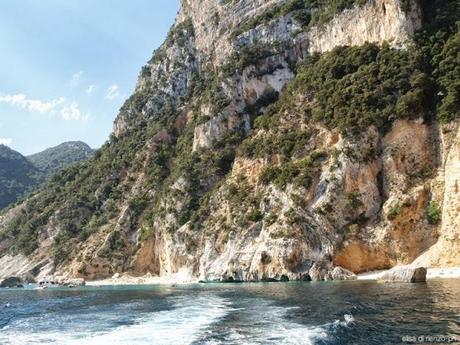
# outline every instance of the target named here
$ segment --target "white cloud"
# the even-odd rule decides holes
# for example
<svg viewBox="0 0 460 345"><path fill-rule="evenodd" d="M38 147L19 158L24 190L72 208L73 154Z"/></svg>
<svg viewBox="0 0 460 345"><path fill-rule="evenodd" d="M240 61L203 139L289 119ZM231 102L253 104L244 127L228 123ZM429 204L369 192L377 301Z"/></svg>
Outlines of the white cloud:
<svg viewBox="0 0 460 345"><path fill-rule="evenodd" d="M83 121L87 121L89 118L89 114L83 114L79 108L78 103L74 102L69 105L65 106L62 108L60 113L63 119L68 121L72 120Z"/></svg>
<svg viewBox="0 0 460 345"><path fill-rule="evenodd" d="M92 84L88 86L85 92L86 92L87 95L91 95L95 89L95 85L93 84Z"/></svg>
<svg viewBox="0 0 460 345"><path fill-rule="evenodd" d="M70 85L73 86L77 85L81 79L81 78L83 75L83 71L80 71L73 74L70 80Z"/></svg>
<svg viewBox="0 0 460 345"><path fill-rule="evenodd" d="M114 84L108 87L105 98L109 100L113 100L120 97L120 93L119 86L116 84Z"/></svg>
<svg viewBox="0 0 460 345"><path fill-rule="evenodd" d="M5 145L9 146L12 142L12 139L10 138L0 138L0 145Z"/></svg>
<svg viewBox="0 0 460 345"><path fill-rule="evenodd" d="M63 97L47 101L36 99L35 100L29 99L24 94L20 93L19 94L9 95L0 95L0 103L4 103L33 112L55 116L58 114L66 121L87 121L90 117L89 113L83 113L79 108L78 103L74 102L70 103Z"/></svg>
<svg viewBox="0 0 460 345"><path fill-rule="evenodd" d="M66 101L64 97L48 101L28 99L24 94L21 93L13 95L8 95L0 96L0 103L7 103L21 108L40 113L48 113L55 109Z"/></svg>

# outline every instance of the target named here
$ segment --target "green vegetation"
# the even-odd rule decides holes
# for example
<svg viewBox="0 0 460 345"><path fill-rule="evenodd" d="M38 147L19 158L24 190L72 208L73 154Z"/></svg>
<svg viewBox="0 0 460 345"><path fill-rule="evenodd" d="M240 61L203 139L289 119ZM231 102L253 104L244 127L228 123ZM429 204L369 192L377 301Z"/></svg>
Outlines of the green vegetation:
<svg viewBox="0 0 460 345"><path fill-rule="evenodd" d="M346 193L346 198L350 209L355 210L363 206L363 203L361 199L361 194L358 192L348 192L350 193Z"/></svg>
<svg viewBox="0 0 460 345"><path fill-rule="evenodd" d="M430 109L429 89L431 91L431 81L418 67L416 62L409 52L401 50L391 49L387 44L380 48L372 44L367 44L359 47L340 47L324 55L315 55L305 61L300 67L296 77L282 97L282 108L292 109L296 107L296 100L300 94L312 100L303 104L304 115L331 128L337 128L346 133L356 134L370 125L374 125L382 129L388 128L394 119L400 117L417 117L424 114L424 109ZM309 95L315 95L312 99Z"/></svg>
<svg viewBox="0 0 460 345"><path fill-rule="evenodd" d="M227 62L222 68L222 73L224 77L231 77L234 73L243 71L246 67L257 64L261 60L277 54L282 50L282 46L278 44L260 44L260 45L248 47L244 46L239 49L229 58Z"/></svg>
<svg viewBox="0 0 460 345"><path fill-rule="evenodd" d="M423 64L425 69L433 78L435 82L435 87L432 93L441 122L446 123L460 117L460 69L458 61L460 60L460 2L456 0L423 0L422 4L425 19L424 30L417 35L416 40L416 52L418 60Z"/></svg>
<svg viewBox="0 0 460 345"><path fill-rule="evenodd" d="M293 130L289 131L280 131L276 133L270 133L265 135L252 137L245 140L239 148L239 153L243 156L251 158L259 158L274 154L281 154L289 158L295 153L298 153L304 150L306 145L311 136L311 132L304 130Z"/></svg>
<svg viewBox="0 0 460 345"><path fill-rule="evenodd" d="M175 26L169 31L165 44L169 44L173 42L182 46L186 44L190 37L194 37L195 35L193 23L190 17Z"/></svg>
<svg viewBox="0 0 460 345"><path fill-rule="evenodd" d="M42 185L53 175L65 167L87 159L93 154L93 150L88 146L81 142L68 142L27 157L25 157L5 146L0 145L0 209L5 207L17 201Z"/></svg>
<svg viewBox="0 0 460 345"><path fill-rule="evenodd" d="M86 160L94 154L94 150L92 149L86 144L82 142L65 142L55 147L49 148L39 153L26 157L37 168L45 173L47 177L50 177L65 167L78 162Z"/></svg>
<svg viewBox="0 0 460 345"><path fill-rule="evenodd" d="M148 64L156 63L166 58L165 48L172 46L172 44L178 44L183 47L189 40L195 36L194 28L192 20L189 18L171 28L163 45L158 49L154 52L152 57L149 61ZM144 74L148 72L143 69Z"/></svg>
<svg viewBox="0 0 460 345"><path fill-rule="evenodd" d="M192 142L191 127L189 133L185 133L180 137L173 159L176 164L166 185L172 183L180 176L186 180L186 198L182 200L184 203L181 214L179 215L180 223L183 224L190 220L194 228L199 228L200 223L207 217L209 210L208 205L210 193L229 172L233 163L237 146L241 141L244 134L241 132L232 133L213 144L212 148L202 148L192 152Z"/></svg>
<svg viewBox="0 0 460 345"><path fill-rule="evenodd" d="M430 224L434 225L438 224L441 220L441 210L437 202L435 201L431 201L428 206L426 215L427 219Z"/></svg>
<svg viewBox="0 0 460 345"><path fill-rule="evenodd" d="M284 101L293 103L297 94L315 94L315 105L304 105L306 115L331 127L356 133L363 128L373 124L382 129L386 129L395 118L414 117L422 116L429 120L434 114L437 108L441 122L447 122L459 117L460 101L460 68L458 62L460 58L460 4L454 0L423 1L423 6L426 18L425 29L416 39L417 44L408 51L392 49L386 44L380 50L377 46L369 44L362 47L343 47L323 55L316 55L301 64L296 80L285 94ZM325 1L295 0L272 7L266 12L241 24L234 34L236 36L258 25L267 23L277 17L301 11L314 12L308 25L325 22L344 9L356 5L363 5L366 1L341 0L333 1ZM234 55L224 70L227 76L279 51L276 47L261 46L251 51L242 50ZM401 4L404 10L408 10L411 2L405 1Z"/></svg>
<svg viewBox="0 0 460 345"><path fill-rule="evenodd" d="M3 238L8 237L17 239L12 249L17 252L30 253L37 245L37 237L56 210L60 210L59 214L55 214L55 221L61 230L55 239L55 252L58 258L64 258L70 249L69 240L75 238L84 239L105 222L116 210L114 201L121 198L126 185L122 183L122 172L134 165L133 152L137 152L145 140L145 134L140 131L129 131L120 139L112 138L111 142L106 144L89 160L64 169L53 176L46 187L26 202L25 207L18 217L3 230L0 236Z"/></svg>
<svg viewBox="0 0 460 345"><path fill-rule="evenodd" d="M229 98L225 94L223 90L223 81L214 74L206 77L202 77L196 76L194 82L193 94L193 98L198 100L198 105L208 105L210 108L210 113L217 114L223 110L230 102ZM199 111L198 107L195 109L195 113Z"/></svg>
<svg viewBox="0 0 460 345"><path fill-rule="evenodd" d="M0 145L0 209L5 207L12 203L16 202L19 198L29 193L40 184L43 178L41 172L30 162L26 158L20 154L3 145Z"/></svg>
<svg viewBox="0 0 460 345"><path fill-rule="evenodd" d="M369 126L374 125L383 131L387 130L396 118L416 118L421 116L430 119L434 111L433 97L434 81L426 75L424 66L417 54L402 50L392 49L385 43L381 48L373 44L367 44L359 47L339 47L328 53L321 55L313 55L299 65L296 77L288 85L278 102L268 107L262 116L255 120L255 127L273 133L263 138L255 137L243 143L241 152L248 157L265 155L279 148L288 151L294 142L303 143L307 138L309 133L291 132L284 134L278 130L283 113L301 114L306 122L313 121L321 123L332 129L337 127L343 134L356 135Z"/></svg>
<svg viewBox="0 0 460 345"><path fill-rule="evenodd" d="M307 158L297 161L290 161L279 166L267 166L262 172L260 178L261 183L266 184L274 183L279 188L284 188L288 183L292 183L297 187L303 187L308 189L311 186L312 178L319 167L320 160L325 157L325 153L313 151Z"/></svg>
<svg viewBox="0 0 460 345"><path fill-rule="evenodd" d="M396 217L400 215L402 211L401 205L397 204L395 205L389 209L387 216L388 220L392 221L392 220L396 219Z"/></svg>
<svg viewBox="0 0 460 345"><path fill-rule="evenodd" d="M457 29L457 33L448 39L441 53L434 58L439 61L437 72L439 76L439 85L443 96L439 106L439 114L441 121L445 123L460 117L460 35L460 22Z"/></svg>

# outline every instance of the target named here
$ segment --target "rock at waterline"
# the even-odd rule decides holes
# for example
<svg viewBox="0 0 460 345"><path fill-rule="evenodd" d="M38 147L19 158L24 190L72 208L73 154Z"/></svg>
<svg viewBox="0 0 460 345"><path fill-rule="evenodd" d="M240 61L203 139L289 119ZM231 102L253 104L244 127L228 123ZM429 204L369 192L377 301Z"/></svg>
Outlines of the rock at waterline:
<svg viewBox="0 0 460 345"><path fill-rule="evenodd" d="M383 273L379 280L387 282L405 282L409 283L426 282L427 268L423 267L401 266L397 266L388 271Z"/></svg>
<svg viewBox="0 0 460 345"><path fill-rule="evenodd" d="M332 271L330 274L333 281L334 280L356 280L357 278L356 274L342 267L338 266L336 266Z"/></svg>
<svg viewBox="0 0 460 345"><path fill-rule="evenodd" d="M315 262L312 266L309 271L309 275L313 281L319 281L326 280L324 281L335 280L353 280L357 279L356 274L342 267L338 266L334 266L331 262L327 261L318 261L320 262Z"/></svg>
<svg viewBox="0 0 460 345"><path fill-rule="evenodd" d="M2 288L6 288L23 287L21 278L17 277L9 277L2 280L0 280L0 287Z"/></svg>
<svg viewBox="0 0 460 345"><path fill-rule="evenodd" d="M39 287L60 286L76 287L77 286L85 286L86 283L84 279L80 278L67 278L60 276L49 276L51 277L46 277L42 279L38 282L39 286Z"/></svg>

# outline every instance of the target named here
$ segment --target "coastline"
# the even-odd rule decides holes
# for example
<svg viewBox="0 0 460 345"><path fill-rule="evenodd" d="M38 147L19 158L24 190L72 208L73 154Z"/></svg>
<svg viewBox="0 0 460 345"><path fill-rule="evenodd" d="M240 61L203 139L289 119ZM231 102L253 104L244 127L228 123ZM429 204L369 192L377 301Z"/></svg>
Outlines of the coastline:
<svg viewBox="0 0 460 345"><path fill-rule="evenodd" d="M434 279L460 279L460 267L450 267L448 268L427 268L427 273L426 278L427 280ZM375 271L363 273L357 275L357 280L379 280L382 275L389 270L382 270L378 271Z"/></svg>
<svg viewBox="0 0 460 345"><path fill-rule="evenodd" d="M198 283L198 279L193 278L186 274L179 273L174 275L162 276L153 276L149 274L144 276L136 277L128 275L121 275L99 280L89 281L85 282L87 286L111 286L134 285L182 285ZM427 280L436 279L460 279L460 267L453 267L449 268L427 268ZM377 281L387 270L381 270L379 271L375 271L357 274L357 280L368 280Z"/></svg>
<svg viewBox="0 0 460 345"><path fill-rule="evenodd" d="M121 275L99 280L90 281L86 281L86 286L111 286L134 285L182 285L189 284L198 283L198 279L193 279L188 275L179 273L174 275L162 276L153 276L149 274L142 276L137 277L128 275Z"/></svg>

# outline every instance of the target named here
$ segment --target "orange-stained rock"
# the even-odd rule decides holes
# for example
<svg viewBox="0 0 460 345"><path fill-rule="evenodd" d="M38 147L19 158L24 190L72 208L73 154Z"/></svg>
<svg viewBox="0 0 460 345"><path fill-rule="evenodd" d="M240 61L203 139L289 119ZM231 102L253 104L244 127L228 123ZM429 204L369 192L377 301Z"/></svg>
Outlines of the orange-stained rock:
<svg viewBox="0 0 460 345"><path fill-rule="evenodd" d="M355 273L360 273L368 271L384 269L391 267L391 263L386 253L381 250L370 249L368 246L355 242L348 245L336 255L333 261L335 265L343 267Z"/></svg>

